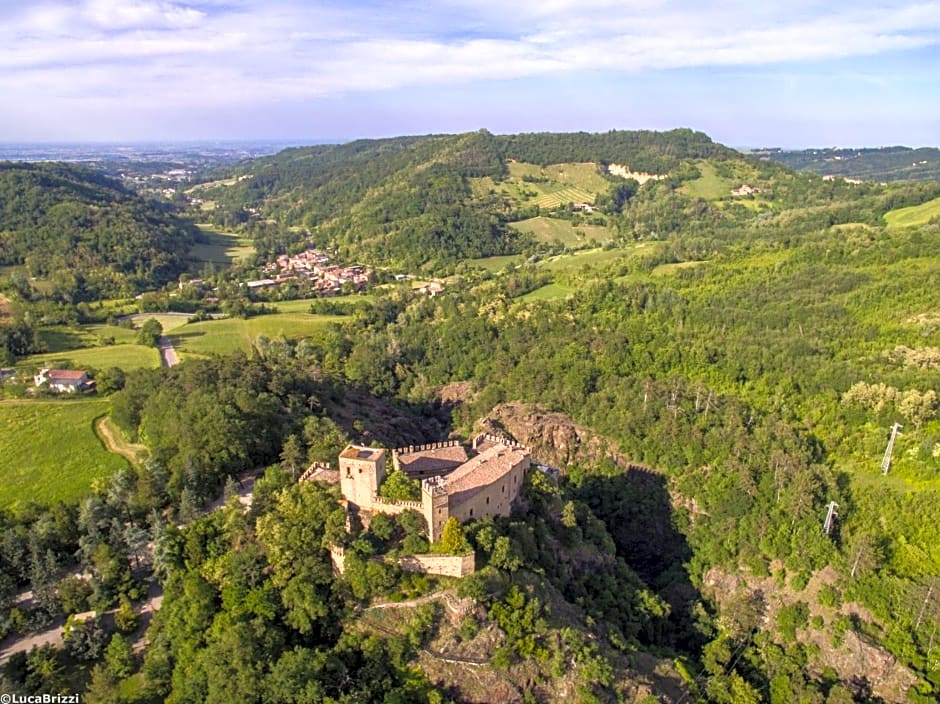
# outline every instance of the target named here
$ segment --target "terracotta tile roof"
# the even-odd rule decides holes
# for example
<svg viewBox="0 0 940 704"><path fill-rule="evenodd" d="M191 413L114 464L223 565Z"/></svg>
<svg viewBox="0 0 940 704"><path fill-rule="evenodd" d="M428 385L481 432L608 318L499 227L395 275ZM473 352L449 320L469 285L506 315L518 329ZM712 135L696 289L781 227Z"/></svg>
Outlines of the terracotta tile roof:
<svg viewBox="0 0 940 704"><path fill-rule="evenodd" d="M461 445L423 450L398 454L398 462L401 469L407 473L444 472L455 468L468 461L466 449Z"/></svg>
<svg viewBox="0 0 940 704"><path fill-rule="evenodd" d="M497 445L476 456L457 469L446 478L447 494L452 495L475 490L492 484L510 471L513 467L528 457L528 453L521 449L515 449L502 445Z"/></svg>
<svg viewBox="0 0 940 704"><path fill-rule="evenodd" d="M82 370L49 370L46 375L50 382L70 382L68 381L78 382L84 380L86 376L86 372Z"/></svg>

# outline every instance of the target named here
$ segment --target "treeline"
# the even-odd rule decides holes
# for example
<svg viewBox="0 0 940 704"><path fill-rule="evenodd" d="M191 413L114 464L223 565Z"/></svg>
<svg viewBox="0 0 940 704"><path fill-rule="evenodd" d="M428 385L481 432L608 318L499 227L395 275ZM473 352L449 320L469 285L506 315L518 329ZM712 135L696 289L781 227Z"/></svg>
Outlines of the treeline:
<svg viewBox="0 0 940 704"><path fill-rule="evenodd" d="M504 158L542 165L570 162L616 163L630 167L631 171L664 174L675 169L682 160L704 158L727 158L740 155L735 151L714 142L704 133L685 128L662 132L646 131L611 131L604 133L540 133L509 135L497 137Z"/></svg>
<svg viewBox="0 0 940 704"><path fill-rule="evenodd" d="M0 265L24 265L30 276L56 279L59 295L73 302L127 294L165 283L174 278L187 266L186 256L193 241L194 233L192 226L179 219L168 206L145 200L99 173L76 166L60 164L5 164L0 164Z"/></svg>

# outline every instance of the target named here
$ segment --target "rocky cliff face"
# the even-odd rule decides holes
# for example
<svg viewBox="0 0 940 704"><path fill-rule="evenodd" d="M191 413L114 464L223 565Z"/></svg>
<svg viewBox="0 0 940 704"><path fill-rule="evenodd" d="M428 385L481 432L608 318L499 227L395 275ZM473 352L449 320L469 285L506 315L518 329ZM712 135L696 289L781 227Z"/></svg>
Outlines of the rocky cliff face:
<svg viewBox="0 0 940 704"><path fill-rule="evenodd" d="M640 468L618 452L615 443L578 425L569 416L559 413L546 411L532 404L506 403L497 406L477 424L482 431L508 434L528 447L537 461L560 468L573 463L596 463L606 459L624 468Z"/></svg>

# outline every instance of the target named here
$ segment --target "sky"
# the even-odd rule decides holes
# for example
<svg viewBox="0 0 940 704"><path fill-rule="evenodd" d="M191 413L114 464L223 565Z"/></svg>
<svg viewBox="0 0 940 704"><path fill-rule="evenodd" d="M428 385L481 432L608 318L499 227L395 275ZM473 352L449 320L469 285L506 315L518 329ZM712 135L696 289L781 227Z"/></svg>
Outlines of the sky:
<svg viewBox="0 0 940 704"><path fill-rule="evenodd" d="M786 2L682 0L438 0L426 3L345 0L0 0L0 142L224 140L275 139L305 142L412 134L463 132L485 128L495 133L692 127L727 145L741 147L940 146L940 2L897 0L790 0Z"/></svg>

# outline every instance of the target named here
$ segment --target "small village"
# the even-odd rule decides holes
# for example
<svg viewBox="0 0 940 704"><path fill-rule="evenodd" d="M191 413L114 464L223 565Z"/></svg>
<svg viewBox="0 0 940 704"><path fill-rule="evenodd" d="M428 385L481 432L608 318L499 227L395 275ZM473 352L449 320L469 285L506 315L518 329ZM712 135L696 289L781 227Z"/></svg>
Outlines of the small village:
<svg viewBox="0 0 940 704"><path fill-rule="evenodd" d="M373 273L371 269L359 264L348 266L331 265L329 256L325 252L315 249L308 249L295 255L281 254L275 261L264 264L263 271L268 277L244 282L244 286L251 290L255 290L278 286L287 282L298 281L307 281L314 291L324 295L338 294L351 287L355 290L361 290L368 284Z"/></svg>

